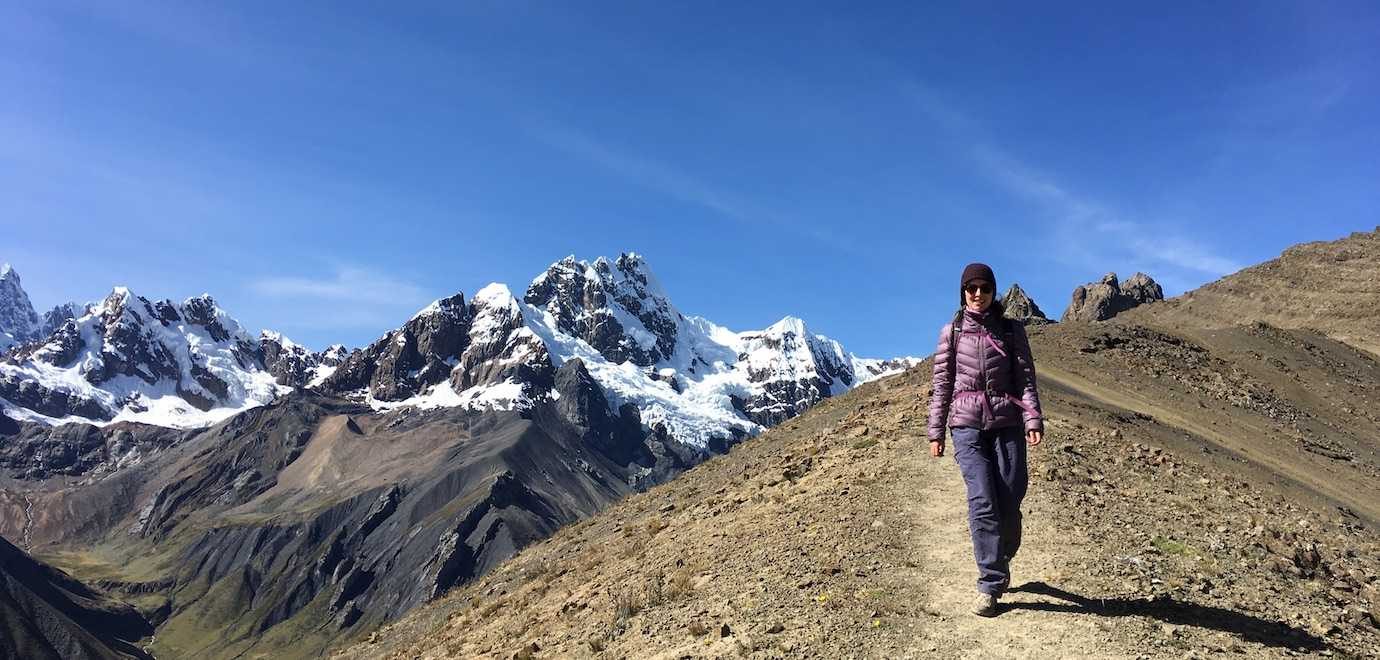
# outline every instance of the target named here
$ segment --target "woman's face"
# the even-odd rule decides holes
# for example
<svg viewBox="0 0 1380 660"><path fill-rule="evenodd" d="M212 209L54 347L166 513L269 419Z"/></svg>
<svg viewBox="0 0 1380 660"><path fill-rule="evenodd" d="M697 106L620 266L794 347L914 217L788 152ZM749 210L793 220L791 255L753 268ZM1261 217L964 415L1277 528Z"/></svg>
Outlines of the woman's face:
<svg viewBox="0 0 1380 660"><path fill-rule="evenodd" d="M965 304L966 308L974 312L983 312L992 304L994 293L994 286L986 280L976 279L968 282L963 289Z"/></svg>

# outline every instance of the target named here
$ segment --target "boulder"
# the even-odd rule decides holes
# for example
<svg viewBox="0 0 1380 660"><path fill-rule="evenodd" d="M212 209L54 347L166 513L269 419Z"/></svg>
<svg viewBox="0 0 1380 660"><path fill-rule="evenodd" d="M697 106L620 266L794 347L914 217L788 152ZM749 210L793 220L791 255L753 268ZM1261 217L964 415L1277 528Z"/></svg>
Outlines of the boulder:
<svg viewBox="0 0 1380 660"><path fill-rule="evenodd" d="M1101 321L1109 319L1120 313L1140 305L1164 299L1160 285L1147 275L1137 272L1123 284L1119 282L1115 273L1107 273L1100 282L1085 284L1074 289L1069 306L1062 316L1061 321Z"/></svg>

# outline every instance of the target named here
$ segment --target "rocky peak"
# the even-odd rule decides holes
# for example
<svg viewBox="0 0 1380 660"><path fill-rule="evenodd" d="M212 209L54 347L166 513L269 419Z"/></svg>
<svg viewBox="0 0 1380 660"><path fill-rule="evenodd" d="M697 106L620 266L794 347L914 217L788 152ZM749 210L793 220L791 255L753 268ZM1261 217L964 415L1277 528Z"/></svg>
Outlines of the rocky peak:
<svg viewBox="0 0 1380 660"><path fill-rule="evenodd" d="M746 371L748 381L760 387L762 391L744 403L744 412L752 421L765 426L775 424L794 416L815 403L848 390L858 381L852 358L839 343L826 337L811 334L802 319L788 316L760 332L744 332L739 335L742 341L737 368Z"/></svg>
<svg viewBox="0 0 1380 660"><path fill-rule="evenodd" d="M0 352L7 350L13 345L38 339L42 329L42 323L22 285L19 274L6 262L0 269Z"/></svg>
<svg viewBox="0 0 1380 660"><path fill-rule="evenodd" d="M58 305L43 314L42 330L40 339L46 337L61 327L67 320L81 318L93 308L92 304L80 305L74 302L69 302Z"/></svg>
<svg viewBox="0 0 1380 660"><path fill-rule="evenodd" d="M337 343L329 346L320 354L324 364L331 366L337 366L349 356L350 352L345 345Z"/></svg>
<svg viewBox="0 0 1380 660"><path fill-rule="evenodd" d="M230 337L230 333L222 323L221 318L224 314L209 294L201 294L203 295L187 299L182 306L183 316L188 323L204 327L215 341L225 341Z"/></svg>
<svg viewBox="0 0 1380 660"><path fill-rule="evenodd" d="M467 306L462 293L437 301L417 313L404 326L388 333L363 350L352 352L320 386L325 390L341 394L362 395L390 405L420 397L432 397L418 405L437 405L438 400L450 405L496 403L501 399L506 406L549 392L555 373L545 344L527 326L520 304L505 285L492 284L480 290ZM488 392L494 396L486 400L485 387L504 386L502 392Z"/></svg>
<svg viewBox="0 0 1380 660"><path fill-rule="evenodd" d="M1053 322L1045 316L1045 315L1032 298L1017 284L1013 283L1002 297L1002 301L1006 317L1020 321L1028 325L1035 325Z"/></svg>
<svg viewBox="0 0 1380 660"><path fill-rule="evenodd" d="M1072 299L1061 320L1066 321L1096 321L1107 320L1120 313L1143 304L1164 299L1162 288L1147 275L1137 272L1123 284L1119 282L1116 273L1107 273L1100 282L1081 285L1072 292Z"/></svg>
<svg viewBox="0 0 1380 660"><path fill-rule="evenodd" d="M681 316L670 303L644 258L635 253L624 253L615 260L600 257L591 264L570 256L552 265L532 282L524 296L524 302L551 313L561 331L584 340L613 362L629 362L646 367L670 359L675 354Z"/></svg>
<svg viewBox="0 0 1380 660"><path fill-rule="evenodd" d="M323 389L341 394L365 391L373 398L380 401L401 401L422 393L432 386L445 380L461 356L467 343L471 317L470 308L465 304L463 292L438 300L418 311L400 328L390 331L367 347L353 353L329 376L320 383Z"/></svg>
<svg viewBox="0 0 1380 660"><path fill-rule="evenodd" d="M330 375L348 356L348 351L342 344L335 344L320 352L314 352L277 332L263 329L259 339L259 346L262 353L264 367L275 379L278 384L296 387L310 387L318 384Z"/></svg>

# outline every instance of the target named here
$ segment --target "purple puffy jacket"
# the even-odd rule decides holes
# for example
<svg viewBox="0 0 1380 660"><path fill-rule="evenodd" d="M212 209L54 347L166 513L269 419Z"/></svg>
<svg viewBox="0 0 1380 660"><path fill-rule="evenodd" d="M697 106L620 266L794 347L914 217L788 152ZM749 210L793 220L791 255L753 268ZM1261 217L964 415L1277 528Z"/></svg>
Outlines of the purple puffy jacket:
<svg viewBox="0 0 1380 660"><path fill-rule="evenodd" d="M1011 335L1004 338L1001 320L986 312L980 314L965 310L953 357L950 350L952 323L946 324L941 330L933 366L933 393L930 401L928 438L943 442L947 427L970 427L984 430L1023 425L1026 430L1042 430L1042 417L1036 386L1036 376L1028 338L1023 324L1014 322Z"/></svg>

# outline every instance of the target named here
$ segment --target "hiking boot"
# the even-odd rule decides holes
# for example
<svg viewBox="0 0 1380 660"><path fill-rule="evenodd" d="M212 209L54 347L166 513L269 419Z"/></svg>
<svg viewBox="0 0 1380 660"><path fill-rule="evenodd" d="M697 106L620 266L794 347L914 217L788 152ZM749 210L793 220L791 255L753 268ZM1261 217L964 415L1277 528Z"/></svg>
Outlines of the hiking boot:
<svg viewBox="0 0 1380 660"><path fill-rule="evenodd" d="M998 599L995 595L979 592L978 596L974 602L972 613L979 616L989 617L997 615L997 603Z"/></svg>

